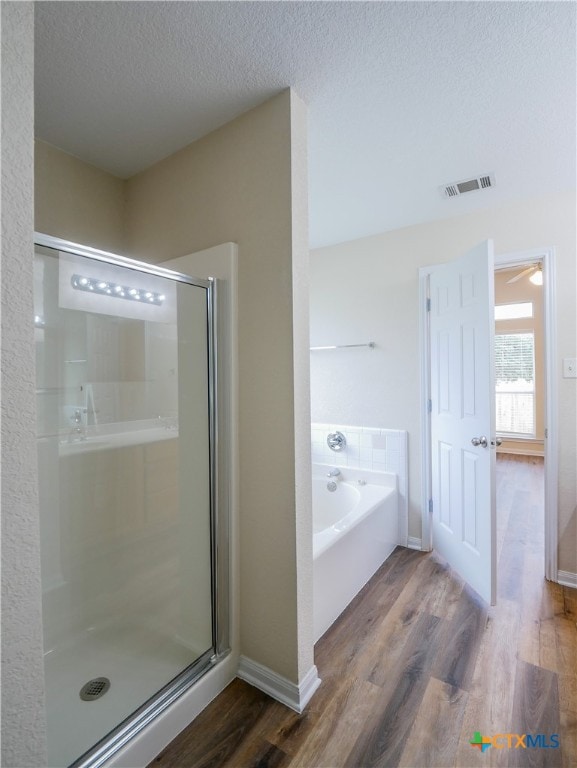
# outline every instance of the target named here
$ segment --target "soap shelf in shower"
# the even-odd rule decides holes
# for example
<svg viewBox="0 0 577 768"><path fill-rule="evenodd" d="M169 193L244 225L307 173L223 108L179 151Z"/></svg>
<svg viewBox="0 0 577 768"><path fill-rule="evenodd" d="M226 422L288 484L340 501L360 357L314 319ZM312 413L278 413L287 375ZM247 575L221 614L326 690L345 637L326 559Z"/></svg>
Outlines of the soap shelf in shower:
<svg viewBox="0 0 577 768"><path fill-rule="evenodd" d="M320 346L310 347L310 351L314 351L329 350L362 347L368 347L372 349L376 346L375 342L371 341L367 343L352 344L338 345L334 345Z"/></svg>

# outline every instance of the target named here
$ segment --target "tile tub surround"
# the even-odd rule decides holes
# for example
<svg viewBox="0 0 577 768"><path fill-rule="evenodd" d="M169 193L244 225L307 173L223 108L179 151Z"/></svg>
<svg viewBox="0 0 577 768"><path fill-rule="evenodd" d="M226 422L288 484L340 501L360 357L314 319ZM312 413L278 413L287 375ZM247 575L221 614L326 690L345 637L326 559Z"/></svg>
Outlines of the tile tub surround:
<svg viewBox="0 0 577 768"><path fill-rule="evenodd" d="M408 541L408 432L404 430L383 429L367 427L333 424L311 423L311 434L312 462L364 470L392 472L396 474L398 479L399 505L399 544L407 547ZM327 444L328 433L337 431L345 435L347 441L345 449L339 452L332 451Z"/></svg>

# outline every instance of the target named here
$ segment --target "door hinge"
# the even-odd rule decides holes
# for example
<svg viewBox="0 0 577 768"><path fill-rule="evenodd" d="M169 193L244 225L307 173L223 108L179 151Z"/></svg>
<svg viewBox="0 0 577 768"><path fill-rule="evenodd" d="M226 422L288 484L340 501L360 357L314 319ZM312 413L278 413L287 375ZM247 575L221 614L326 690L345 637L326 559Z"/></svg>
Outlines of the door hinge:
<svg viewBox="0 0 577 768"><path fill-rule="evenodd" d="M545 428L544 433L544 437L547 438L548 438L548 430L549 429Z"/></svg>
<svg viewBox="0 0 577 768"><path fill-rule="evenodd" d="M433 512L433 501L431 497L428 502L428 510L431 515Z"/></svg>
<svg viewBox="0 0 577 768"><path fill-rule="evenodd" d="M426 300L426 311L429 312L431 311L431 300L432 299L428 298Z"/></svg>
<svg viewBox="0 0 577 768"><path fill-rule="evenodd" d="M430 414L432 411L432 400L430 399L428 399L427 404L427 409Z"/></svg>

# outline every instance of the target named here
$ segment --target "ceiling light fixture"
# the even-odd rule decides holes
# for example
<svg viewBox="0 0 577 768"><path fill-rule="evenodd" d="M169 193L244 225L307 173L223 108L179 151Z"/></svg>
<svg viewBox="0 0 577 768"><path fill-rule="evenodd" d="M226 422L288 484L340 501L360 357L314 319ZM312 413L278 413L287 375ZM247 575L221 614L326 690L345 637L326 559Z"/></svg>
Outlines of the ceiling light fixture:
<svg viewBox="0 0 577 768"><path fill-rule="evenodd" d="M160 307L166 298L164 294L146 290L147 289L138 289L102 280L90 278L76 274L71 277L71 285L76 290L86 291L95 293L113 298L122 298L128 300L141 301L142 298L146 298L147 303L153 304Z"/></svg>
<svg viewBox="0 0 577 768"><path fill-rule="evenodd" d="M537 270L532 273L528 280L533 284L537 286L543 286L543 278L542 267L539 263Z"/></svg>
<svg viewBox="0 0 577 768"><path fill-rule="evenodd" d="M536 285L543 285L542 271L542 265L540 261L529 266L522 266L521 271L516 273L506 281L506 284L513 284L526 276L530 276L529 278L532 283Z"/></svg>

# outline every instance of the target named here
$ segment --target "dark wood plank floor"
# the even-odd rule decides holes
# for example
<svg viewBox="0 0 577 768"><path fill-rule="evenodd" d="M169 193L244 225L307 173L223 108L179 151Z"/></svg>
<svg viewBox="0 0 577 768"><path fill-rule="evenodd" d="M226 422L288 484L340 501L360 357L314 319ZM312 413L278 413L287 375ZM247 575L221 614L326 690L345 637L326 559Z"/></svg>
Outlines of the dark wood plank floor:
<svg viewBox="0 0 577 768"><path fill-rule="evenodd" d="M272 768L288 766L339 768L450 766L461 768L481 766L577 766L577 592L543 580L543 485L542 460L504 455L497 463L499 590L497 606L489 608L437 556L398 548L318 643L315 658L323 684L300 717L240 680L235 681L151 763L150 768ZM469 745L476 731L484 735L509 734L559 734L561 748L490 748L483 753Z"/></svg>

